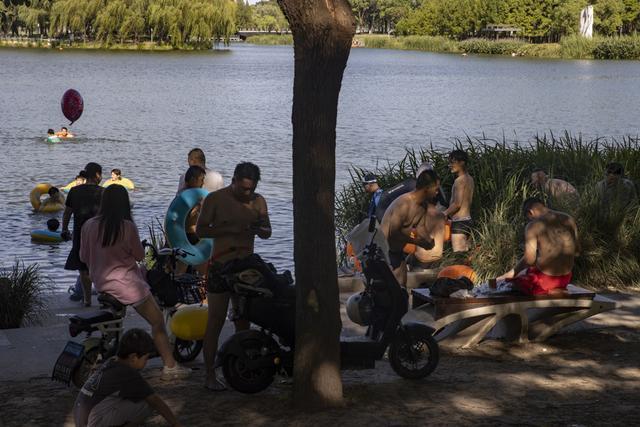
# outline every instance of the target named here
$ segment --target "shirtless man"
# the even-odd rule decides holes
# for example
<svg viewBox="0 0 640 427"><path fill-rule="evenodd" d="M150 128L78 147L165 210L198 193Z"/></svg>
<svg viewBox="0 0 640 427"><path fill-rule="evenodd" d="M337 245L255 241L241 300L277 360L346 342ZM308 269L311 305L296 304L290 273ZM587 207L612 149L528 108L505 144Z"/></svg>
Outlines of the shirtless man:
<svg viewBox="0 0 640 427"><path fill-rule="evenodd" d="M543 169L535 169L531 175L531 184L542 191L554 202L560 202L560 204L568 204L577 201L578 192L575 187L566 181L558 178L550 178Z"/></svg>
<svg viewBox="0 0 640 427"><path fill-rule="evenodd" d="M458 175L453 184L450 205L444 212L445 215L451 218L451 241L453 252L467 252L469 249L469 240L471 229L473 224L471 216L471 206L473 198L474 188L474 179L467 173L468 155L463 150L453 150L449 156L449 165L451 172Z"/></svg>
<svg viewBox="0 0 640 427"><path fill-rule="evenodd" d="M415 190L400 196L395 200L391 204L387 209L382 220L381 229L389 245L389 256L394 275L401 285L405 287L407 279L406 256L403 251L404 246L408 243L428 249L434 249L434 239L428 234L427 217L427 205L435 199L438 191L439 180L434 171L427 170L418 177Z"/></svg>
<svg viewBox="0 0 640 427"><path fill-rule="evenodd" d="M429 236L433 239L434 245L432 249L424 249L423 247L417 246L414 253L408 259L411 268L424 269L429 269L437 265L442 258L443 254L446 217L438 208L437 202L438 200L438 195L436 195L435 202L428 202L425 220L425 234Z"/></svg>
<svg viewBox="0 0 640 427"><path fill-rule="evenodd" d="M246 257L254 252L254 239L255 235L265 240L271 236L271 227L265 199L255 192L260 176L260 169L252 163L241 163L236 166L231 185L209 194L205 199L197 222L196 233L201 238L216 238L211 261L211 270L229 261ZM214 366L220 332L224 324L231 295L226 290L208 287L208 321L204 341L204 353L206 369L206 387L211 390L224 390L225 386L215 377ZM236 331L248 329L250 325L248 321L235 321Z"/></svg>
<svg viewBox="0 0 640 427"><path fill-rule="evenodd" d="M204 169L206 173L204 181L203 188L210 192L213 192L223 188L224 184L222 175L206 166L206 158L204 152L199 148L195 148L189 151L187 160L189 166L199 166ZM185 189L186 185L185 180L185 173L180 176L179 186L177 193Z"/></svg>
<svg viewBox="0 0 640 427"><path fill-rule="evenodd" d="M515 288L528 295L536 295L553 293L555 289L565 289L572 277L572 270L578 250L578 239L576 223L572 217L564 213L549 209L539 198L528 198L523 205L523 214L530 221L525 229L525 248L524 255L513 269L498 278L513 282Z"/></svg>

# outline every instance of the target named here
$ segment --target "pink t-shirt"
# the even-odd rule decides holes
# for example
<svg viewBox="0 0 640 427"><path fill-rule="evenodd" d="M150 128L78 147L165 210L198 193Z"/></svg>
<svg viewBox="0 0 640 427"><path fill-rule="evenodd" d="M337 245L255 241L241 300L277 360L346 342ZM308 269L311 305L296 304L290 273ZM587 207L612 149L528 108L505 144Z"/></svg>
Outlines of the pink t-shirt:
<svg viewBox="0 0 640 427"><path fill-rule="evenodd" d="M125 220L122 226L121 232L115 244L106 247L102 247L102 233L100 233L100 217L94 217L84 224L81 232L80 259L88 266L90 276L98 292L108 293L125 305L135 304L147 297L150 293L148 285L137 263L144 258L144 249L140 241L136 225L131 221Z"/></svg>

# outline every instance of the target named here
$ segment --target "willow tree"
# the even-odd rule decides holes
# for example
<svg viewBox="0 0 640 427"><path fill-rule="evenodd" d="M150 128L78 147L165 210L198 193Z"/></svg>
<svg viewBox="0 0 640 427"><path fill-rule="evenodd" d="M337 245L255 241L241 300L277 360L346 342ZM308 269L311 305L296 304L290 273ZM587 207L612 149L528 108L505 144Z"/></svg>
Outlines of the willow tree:
<svg viewBox="0 0 640 427"><path fill-rule="evenodd" d="M297 290L296 347L294 376L294 403L304 407L322 407L342 404L342 386L340 372L340 352L339 339L341 328L335 246L335 227L334 218L336 122L339 93L355 30L355 20L349 3L345 0L277 0L293 32L295 63L292 118L293 132L293 195L294 217L294 256Z"/></svg>

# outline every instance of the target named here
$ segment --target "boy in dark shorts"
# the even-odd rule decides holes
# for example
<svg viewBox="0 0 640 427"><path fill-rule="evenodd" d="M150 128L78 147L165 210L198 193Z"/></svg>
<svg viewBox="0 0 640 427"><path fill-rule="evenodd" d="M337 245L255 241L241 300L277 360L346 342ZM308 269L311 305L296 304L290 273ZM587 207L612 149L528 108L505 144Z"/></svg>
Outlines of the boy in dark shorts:
<svg viewBox="0 0 640 427"><path fill-rule="evenodd" d="M148 333L140 329L135 328L127 331L122 337L118 347L117 356L108 360L89 378L80 391L74 405L74 419L77 427L93 427L131 425L137 425L153 414L154 409L172 426L178 426L179 422L171 410L162 399L141 376L139 371L144 368L150 355L154 350L153 340Z"/></svg>
<svg viewBox="0 0 640 427"><path fill-rule="evenodd" d="M91 280L89 276L88 267L79 259L81 229L83 224L88 220L97 214L101 201L103 188L99 186L102 176L102 167L96 163L88 163L85 167L86 179L86 183L81 185L77 185L70 190L66 200L66 207L63 216L61 237L66 240L70 240L69 224L72 214L74 218L73 231L73 242L72 247L64 267L67 270L72 270L79 271L83 287L84 303L87 307L91 305Z"/></svg>

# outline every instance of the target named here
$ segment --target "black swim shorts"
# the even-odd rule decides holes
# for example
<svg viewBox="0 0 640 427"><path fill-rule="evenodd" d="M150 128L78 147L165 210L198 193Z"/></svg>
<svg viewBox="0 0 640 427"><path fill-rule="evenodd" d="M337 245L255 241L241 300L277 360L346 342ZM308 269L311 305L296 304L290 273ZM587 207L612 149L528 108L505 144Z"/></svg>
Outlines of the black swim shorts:
<svg viewBox="0 0 640 427"><path fill-rule="evenodd" d="M464 234L470 237L473 225L473 220L469 219L470 220L463 220L459 221L453 220L451 223L451 234Z"/></svg>
<svg viewBox="0 0 640 427"><path fill-rule="evenodd" d="M395 251L389 250L389 258L392 269L395 269L399 267L406 258L406 254L402 251Z"/></svg>
<svg viewBox="0 0 640 427"><path fill-rule="evenodd" d="M230 291L229 285L225 276L225 275L219 273L223 265L223 264L215 262L211 262L208 268L207 287L207 293L225 293Z"/></svg>

